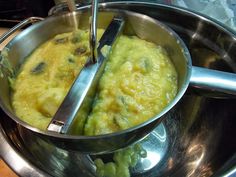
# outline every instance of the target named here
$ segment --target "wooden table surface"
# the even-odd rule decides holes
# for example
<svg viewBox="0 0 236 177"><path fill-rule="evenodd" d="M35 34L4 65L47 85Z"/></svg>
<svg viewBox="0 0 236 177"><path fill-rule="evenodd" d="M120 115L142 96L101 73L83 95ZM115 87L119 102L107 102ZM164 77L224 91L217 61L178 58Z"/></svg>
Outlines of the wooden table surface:
<svg viewBox="0 0 236 177"><path fill-rule="evenodd" d="M5 162L1 159L0 160L0 177L18 177L15 173L15 172L11 170Z"/></svg>

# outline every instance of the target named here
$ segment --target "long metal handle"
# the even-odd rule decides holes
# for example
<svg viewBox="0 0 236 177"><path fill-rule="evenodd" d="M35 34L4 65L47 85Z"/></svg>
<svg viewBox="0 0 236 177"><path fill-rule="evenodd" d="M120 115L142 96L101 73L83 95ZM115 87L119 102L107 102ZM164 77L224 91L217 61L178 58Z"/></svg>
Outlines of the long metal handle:
<svg viewBox="0 0 236 177"><path fill-rule="evenodd" d="M4 41L15 32L18 30L19 30L25 26L31 23L32 24L38 21L41 21L45 18L37 17L32 17L28 18L19 23L5 33L0 37L0 43L2 43Z"/></svg>
<svg viewBox="0 0 236 177"><path fill-rule="evenodd" d="M197 67L193 66L192 68L192 72L190 80L190 85L196 87L205 89L210 90L212 90L220 92L229 94L236 95L236 74L232 73L225 72L219 71L214 70L205 68Z"/></svg>
<svg viewBox="0 0 236 177"><path fill-rule="evenodd" d="M97 22L98 6L98 0L92 0L92 4L91 8L92 16L90 22L90 29L89 40L90 44L91 56L93 63L96 63L97 61Z"/></svg>

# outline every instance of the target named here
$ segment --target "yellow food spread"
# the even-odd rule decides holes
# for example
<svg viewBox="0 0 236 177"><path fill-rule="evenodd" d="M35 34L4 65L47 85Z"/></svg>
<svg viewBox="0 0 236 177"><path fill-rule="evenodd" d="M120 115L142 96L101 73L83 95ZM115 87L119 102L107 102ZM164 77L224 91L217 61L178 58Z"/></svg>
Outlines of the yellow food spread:
<svg viewBox="0 0 236 177"><path fill-rule="evenodd" d="M103 75L100 80L98 87L97 94L94 100L93 107L84 125L78 125L80 130L76 132L91 135L105 134L125 129L139 124L155 116L166 107L175 96L177 92L177 75L174 67L163 48L154 44L138 38L122 35L118 40L110 55ZM29 56L20 71L13 86L14 91L12 99L13 106L17 115L23 120L29 124L44 131L67 93L74 80L82 68L89 55L88 31L84 30L78 30L74 32L61 34L56 36L42 45ZM99 29L98 33L99 39L104 31L103 30Z"/></svg>

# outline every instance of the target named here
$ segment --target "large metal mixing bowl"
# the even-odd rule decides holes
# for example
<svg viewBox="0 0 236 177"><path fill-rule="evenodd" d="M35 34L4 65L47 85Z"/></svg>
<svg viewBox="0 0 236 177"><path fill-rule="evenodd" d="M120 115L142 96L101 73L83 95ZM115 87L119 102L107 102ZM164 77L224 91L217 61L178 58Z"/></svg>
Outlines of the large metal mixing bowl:
<svg viewBox="0 0 236 177"><path fill-rule="evenodd" d="M221 175L226 173L232 168L235 163L235 159L234 154L236 149L235 130L233 126L236 122L234 118L236 114L234 109L235 99L215 99L209 96L215 96L214 93L205 93L199 90L189 88L187 93L176 106L176 107L168 116L150 135L149 141L143 143L147 150L148 156L144 159L143 166L139 166L133 173L134 176L202 176ZM143 13L153 17L167 24L180 35L187 45L191 53L194 65L201 66L227 71L236 71L234 53L236 45L234 33L214 22L196 14L182 9L155 4L128 2L104 3L103 7L116 8L121 8L135 11ZM10 119L2 112L0 120L1 124L0 144L1 148L0 152L2 157L8 162L13 169L23 176L76 176L94 176L94 168L88 155L84 155L77 152L67 151L53 146L42 140L33 141L31 138L26 142L21 139L16 123Z"/></svg>

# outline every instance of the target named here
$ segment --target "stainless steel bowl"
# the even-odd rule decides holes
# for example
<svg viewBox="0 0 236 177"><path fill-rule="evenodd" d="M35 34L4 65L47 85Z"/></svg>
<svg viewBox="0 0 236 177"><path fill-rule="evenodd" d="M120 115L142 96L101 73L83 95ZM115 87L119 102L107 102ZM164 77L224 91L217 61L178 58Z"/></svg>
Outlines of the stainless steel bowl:
<svg viewBox="0 0 236 177"><path fill-rule="evenodd" d="M195 176L202 176L221 175L231 169L235 163L234 158L234 154L236 149L234 136L236 132L233 127L235 123L234 99L216 99L209 97L211 95L203 93L199 90L189 88L187 93L170 113L168 117L150 135L156 138L150 144L156 143L153 149L149 149L150 154L155 152L159 158L151 169L143 169L137 176ZM123 8L147 14L164 22L177 32L186 43L192 55L194 65L203 66L228 71L236 71L234 58L235 42L235 35L231 32L213 21L205 18L196 14L182 9L154 4L125 2L103 4L104 7L113 8ZM25 160L21 169L24 169L25 175L32 168L36 175L42 175L46 173L53 176L69 176L72 174L82 174L85 176L93 176L94 169L88 155L83 155L78 152L73 152L61 149L50 144L42 139L23 141L20 135L15 122L2 113L1 123L2 129L1 138L2 142L1 154L8 163L17 171L17 166L14 165L12 156L8 155L13 151L17 162L23 156ZM6 147L11 148L8 154L3 154L7 151Z"/></svg>
<svg viewBox="0 0 236 177"><path fill-rule="evenodd" d="M178 92L175 98L161 113L147 121L137 126L121 131L104 135L90 136L63 134L58 134L50 131L46 132L41 131L29 125L18 118L15 114L11 104L11 90L8 81L8 68L3 68L3 73L6 73L5 76L0 78L0 101L2 109L6 112L6 114L18 123L18 128L22 138L28 142L30 138L33 141L43 140L58 147L68 150L75 150L86 153L104 153L113 151L127 146L141 139L153 130L161 121L165 117L165 113L175 105L183 95L187 89L191 72L191 59L188 50L180 38L169 28L148 16L132 12L119 10L100 12L98 18L98 26L105 29L113 17L117 14L124 16L125 20L125 27L122 33L129 35L135 35L141 38L155 43L164 47L167 51L171 59L174 64L178 74ZM80 11L50 17L28 28L14 38L3 50L7 51L7 57L1 60L5 59L9 61L13 71L17 72L17 70L29 54L41 44L57 34L72 31L78 24L80 28L85 29L89 27L89 13L87 13L88 8Z"/></svg>

